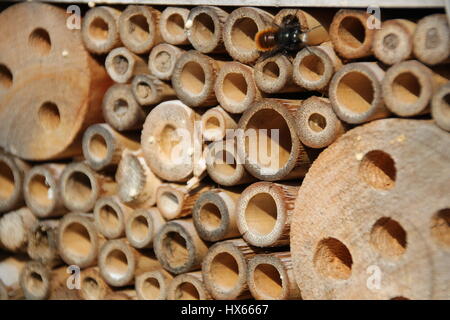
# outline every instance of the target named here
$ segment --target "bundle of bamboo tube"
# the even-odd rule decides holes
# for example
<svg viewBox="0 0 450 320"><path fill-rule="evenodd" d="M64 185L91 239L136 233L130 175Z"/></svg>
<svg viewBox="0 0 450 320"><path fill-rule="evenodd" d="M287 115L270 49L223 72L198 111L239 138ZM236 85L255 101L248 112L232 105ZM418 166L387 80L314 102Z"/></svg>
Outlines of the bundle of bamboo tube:
<svg viewBox="0 0 450 320"><path fill-rule="evenodd" d="M364 10L231 8L215 6L186 7L133 5L127 7L99 6L87 10L80 30L55 29L64 17L64 10L46 4L28 3L9 6L0 15L0 33L0 121L11 125L0 126L0 268L0 299L160 300L253 299L272 300L319 299L450 299L450 204L448 194L450 175L450 72L450 26L444 14L437 10L432 14L405 19L402 12L393 12L388 20L378 21ZM305 34L304 48L291 53L262 54L254 40L258 32L283 24L286 18L297 20ZM368 277L375 270L380 270L384 281ZM368 19L382 28L371 28ZM27 21L26 25L14 23L17 19ZM17 113L28 105L30 112Z"/></svg>

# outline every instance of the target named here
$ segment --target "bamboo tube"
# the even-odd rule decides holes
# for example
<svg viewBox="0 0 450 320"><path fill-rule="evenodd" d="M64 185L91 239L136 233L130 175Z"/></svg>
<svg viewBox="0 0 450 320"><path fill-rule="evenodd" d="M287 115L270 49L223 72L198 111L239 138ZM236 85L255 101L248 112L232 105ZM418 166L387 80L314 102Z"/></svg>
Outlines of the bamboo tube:
<svg viewBox="0 0 450 320"><path fill-rule="evenodd" d="M191 50L182 54L176 62L172 75L172 85L179 99L191 107L201 107L217 105L217 100L214 91L214 85L219 71L223 63L222 61L217 61L210 57L193 50Z"/></svg>
<svg viewBox="0 0 450 320"><path fill-rule="evenodd" d="M177 60L181 55L185 51L177 47L166 43L162 43L154 47L151 51L149 56L148 65L151 74L161 80L170 80Z"/></svg>
<svg viewBox="0 0 450 320"><path fill-rule="evenodd" d="M332 106L329 100L330 99L313 96L303 101L302 107L297 110L296 118L297 120L297 131L300 141L305 145L312 148L325 148L331 144L345 132L346 128L336 115L333 110Z"/></svg>
<svg viewBox="0 0 450 320"><path fill-rule="evenodd" d="M296 202L291 227L291 250L295 276L304 299L389 299L402 296L411 299L448 299L448 266L449 262L448 247L448 223L448 209L450 205L447 188L449 171L448 167L450 135L434 125L432 121L423 121L404 119L384 119L361 126L349 131L323 152L310 169L300 188ZM381 285L377 290L369 290L368 274L376 277L378 271L382 271L382 283L392 284L388 286ZM430 167L423 163L434 163Z"/></svg>
<svg viewBox="0 0 450 320"><path fill-rule="evenodd" d="M161 35L159 31L159 23L160 11L149 6L130 5L121 13L119 20L119 28L120 38L125 47L134 53L139 54L144 54L149 52L154 46L162 41Z"/></svg>
<svg viewBox="0 0 450 320"><path fill-rule="evenodd" d="M195 151L192 140L196 138L194 131L194 122L197 118L196 113L180 101L175 100L161 103L152 110L146 119L142 133L141 142L144 157L152 172L161 178L170 181L186 181L192 176L194 168L193 158Z"/></svg>
<svg viewBox="0 0 450 320"><path fill-rule="evenodd" d="M80 212L88 212L93 209L98 198L104 196L113 194L116 190L116 183L109 177L97 173L91 169L83 162L74 162L66 166L62 173L60 181L60 190L65 207L71 211Z"/></svg>
<svg viewBox="0 0 450 320"><path fill-rule="evenodd" d="M124 289L126 290L121 290L115 291L106 296L104 300L137 300L137 294L135 290L131 289Z"/></svg>
<svg viewBox="0 0 450 320"><path fill-rule="evenodd" d="M293 67L291 59L283 55L276 55L258 62L257 62L254 68L254 77L257 87L263 92L267 93L292 92L300 91L303 90L295 84L293 80Z"/></svg>
<svg viewBox="0 0 450 320"><path fill-rule="evenodd" d="M110 126L119 131L123 131L141 129L146 117L147 113L137 102L132 92L130 84L115 84L109 88L104 97L102 104L103 114L106 121Z"/></svg>
<svg viewBox="0 0 450 320"><path fill-rule="evenodd" d="M69 276L66 272L66 266L52 270L50 267L40 262L34 261L29 261L22 271L20 277L20 285L27 300L47 300L54 294L57 287L64 285L66 285L66 281Z"/></svg>
<svg viewBox="0 0 450 320"><path fill-rule="evenodd" d="M169 184L163 184L158 187L156 199L157 206L162 216L167 220L177 219L192 215L192 209L199 196L203 193L211 189L211 186L206 184L200 183L200 184L192 188L183 185Z"/></svg>
<svg viewBox="0 0 450 320"><path fill-rule="evenodd" d="M3 215L0 220L0 242L5 249L12 252L25 252L28 244L28 239L29 232L32 227L37 220L33 213L26 207L8 213Z"/></svg>
<svg viewBox="0 0 450 320"><path fill-rule="evenodd" d="M413 37L416 26L414 22L404 19L391 19L383 22L381 28L376 31L372 45L375 57L379 60L386 64L392 65L408 59L412 58L413 44Z"/></svg>
<svg viewBox="0 0 450 320"><path fill-rule="evenodd" d="M202 132L204 140L209 141L219 141L224 139L226 135L227 130L233 130L237 128L237 123L234 117L227 113L221 106L217 106L208 110L203 114L201 118L202 128Z"/></svg>
<svg viewBox="0 0 450 320"><path fill-rule="evenodd" d="M29 169L29 165L20 159L6 153L0 151L0 212L5 212L17 209L24 204L23 191L23 185L24 177Z"/></svg>
<svg viewBox="0 0 450 320"><path fill-rule="evenodd" d="M206 241L217 241L240 236L237 224L237 217L236 206L240 193L238 189L232 189L228 190L224 189L214 189L202 193L197 200L192 210L192 213L194 225L200 237Z"/></svg>
<svg viewBox="0 0 450 320"><path fill-rule="evenodd" d="M434 93L440 85L445 84L448 80L428 68L416 60L411 60L398 63L389 68L384 77L382 83L382 88L384 101L388 109L392 112L400 116L406 117L430 112L429 103Z"/></svg>
<svg viewBox="0 0 450 320"><path fill-rule="evenodd" d="M80 291L80 295L83 300L103 300L108 294L112 293L112 289L104 280L101 275L98 267L92 267L81 271L81 278L80 285L81 283Z"/></svg>
<svg viewBox="0 0 450 320"><path fill-rule="evenodd" d="M207 244L200 238L192 222L192 219L181 219L171 221L164 225L155 237L153 245L157 257L163 267L170 272L175 274L179 274L195 270L200 268L200 265L208 250Z"/></svg>
<svg viewBox="0 0 450 320"><path fill-rule="evenodd" d="M254 69L239 62L227 62L219 70L215 83L214 88L216 96L222 108L231 113L241 113L250 107L250 105L262 98L262 95L256 84L254 77Z"/></svg>
<svg viewBox="0 0 450 320"><path fill-rule="evenodd" d="M450 83L447 83L440 88L434 95L432 99L431 106L431 110L432 116L437 125L446 131L450 131Z"/></svg>
<svg viewBox="0 0 450 320"><path fill-rule="evenodd" d="M160 179L153 173L146 163L141 149L133 152L128 150L125 150L122 155L122 159L118 167L116 174L116 180L118 184L118 190L117 194L121 201L135 208L146 208L152 206L156 203L156 193L157 189L161 183Z"/></svg>
<svg viewBox="0 0 450 320"><path fill-rule="evenodd" d="M367 62L349 63L343 67L334 75L329 87L329 97L336 115L342 120L348 123L357 124L389 116L389 112L385 107L382 96L381 82L384 76L384 71L375 63Z"/></svg>
<svg viewBox="0 0 450 320"><path fill-rule="evenodd" d="M239 156L236 149L236 144L234 139L219 141L213 143L208 146L206 160L206 165L208 174L217 184L225 186L232 186L244 184L254 181L256 179L250 175L244 167L244 163Z"/></svg>
<svg viewBox="0 0 450 320"><path fill-rule="evenodd" d="M376 28L370 28L367 22L370 18L377 19L364 10L340 9L335 15L330 26L330 37L336 52L342 57L348 59L354 59L366 57L372 55L372 45Z"/></svg>
<svg viewBox="0 0 450 320"><path fill-rule="evenodd" d="M167 290L167 300L212 300L211 296L205 287L202 278L202 273L199 271L195 272L192 272L179 275L173 278Z"/></svg>
<svg viewBox="0 0 450 320"><path fill-rule="evenodd" d="M138 103L142 106L149 106L157 104L163 101L175 99L176 95L174 90L171 86L151 75L136 75L133 79L131 86L132 92Z"/></svg>
<svg viewBox="0 0 450 320"><path fill-rule="evenodd" d="M117 196L106 196L108 197L103 197L97 200L94 209L94 216L95 224L97 229L105 238L110 239L116 239L125 236L125 228L126 222L132 214L133 209L127 206L120 201Z"/></svg>
<svg viewBox="0 0 450 320"><path fill-rule="evenodd" d="M449 60L450 52L450 32L449 23L445 14L432 14L419 20L413 37L413 51L415 56L424 63L430 65L434 65L450 61Z"/></svg>
<svg viewBox="0 0 450 320"><path fill-rule="evenodd" d="M28 243L27 252L31 259L38 261L49 267L53 267L58 265L62 262L58 252L58 243L57 239L58 235L58 228L61 220L44 220L42 221L38 221L33 225L28 234Z"/></svg>
<svg viewBox="0 0 450 320"><path fill-rule="evenodd" d="M136 277L135 285L137 296L139 300L167 300L169 286L172 281L173 277L171 274L162 269L144 273Z"/></svg>
<svg viewBox="0 0 450 320"><path fill-rule="evenodd" d="M4 288L7 292L9 300L23 299L23 292L20 286L20 275L27 262L28 259L29 258L23 255L5 256L2 254L0 258L0 282L3 283Z"/></svg>
<svg viewBox="0 0 450 320"><path fill-rule="evenodd" d="M45 218L61 216L68 211L64 207L59 187L59 182L61 174L65 167L65 164L49 163L46 164L35 166L25 175L24 184L24 193L25 201L29 209L39 218Z"/></svg>
<svg viewBox="0 0 450 320"><path fill-rule="evenodd" d="M102 116L99 102L111 82L104 69L84 48L80 32L65 27L71 17L68 16L65 9L42 3L20 3L2 11L0 22L2 30L9 29L0 36L0 44L2 55L2 63L0 67L0 78L5 80L0 83L0 117L7 125L0 126L0 147L23 159L38 161L67 158L79 155L81 151L80 136L85 127L93 123L101 121ZM32 15L32 19L24 18Z"/></svg>
<svg viewBox="0 0 450 320"><path fill-rule="evenodd" d="M152 251L138 251L129 245L125 239L108 240L99 251L99 266L100 272L104 280L110 285L116 287L122 287L134 283L135 277L145 272L162 268Z"/></svg>
<svg viewBox="0 0 450 320"><path fill-rule="evenodd" d="M96 265L98 252L100 247L104 241L104 238L98 232L95 226L94 219L91 214L71 213L66 215L61 219L58 231L58 248L59 254L64 262L69 265L76 265L81 268L85 268Z"/></svg>
<svg viewBox="0 0 450 320"><path fill-rule="evenodd" d="M118 23L121 12L115 8L103 6L100 6L89 10L83 18L82 23L81 35L86 49L95 54L106 54L115 48L121 45L119 34L119 27Z"/></svg>
<svg viewBox="0 0 450 320"><path fill-rule="evenodd" d="M173 45L184 45L189 44L187 36L184 29L189 13L189 9L177 7L166 7L161 14L159 22L159 27L163 41Z"/></svg>
<svg viewBox="0 0 450 320"><path fill-rule="evenodd" d="M228 240L214 244L209 250L202 263L202 267L203 281L205 286L213 298L219 300L229 300L246 299L250 297L247 282L247 265L250 258L256 254L255 250L249 246L246 242L241 239Z"/></svg>
<svg viewBox="0 0 450 320"><path fill-rule="evenodd" d="M105 66L107 71L109 75L115 82L124 84L125 83L131 82L132 78L136 75L149 73L148 67L145 61L140 57L136 55L124 47L120 47L112 50L107 56L105 62Z"/></svg>
<svg viewBox="0 0 450 320"><path fill-rule="evenodd" d="M265 254L257 255L251 258L248 263L248 271L247 280L250 291L255 299L260 300L297 300L301 299L301 293L297 285L292 268L292 261L290 252L277 252L272 254Z"/></svg>
<svg viewBox="0 0 450 320"><path fill-rule="evenodd" d="M270 247L288 245L290 229L291 217L294 207L294 202L298 192L298 187L290 184L277 184L269 182L257 182L246 188L242 193L236 205L237 225L244 239L251 245L258 247Z"/></svg>
<svg viewBox="0 0 450 320"><path fill-rule="evenodd" d="M304 176L310 165L313 154L308 154L309 150L306 150L300 142L297 135L296 128L295 113L301 104L301 100L282 100L266 99L255 104L243 114L239 122L239 129L241 129L237 137L237 149L239 157L243 161L248 172L258 179L271 181L278 180L285 180Z"/></svg>
<svg viewBox="0 0 450 320"><path fill-rule="evenodd" d="M342 63L338 56L334 52L331 42L325 42L318 46L305 48L298 52L293 63L293 78L295 83L299 86L308 90L324 91L328 89L328 85L333 75L342 67Z"/></svg>
<svg viewBox="0 0 450 320"><path fill-rule="evenodd" d="M139 249L146 248L153 248L153 241L156 235L165 223L164 219L157 208L153 207L148 209L139 209L134 211L131 216L127 219L125 228L126 232L127 239L131 246Z"/></svg>
<svg viewBox="0 0 450 320"><path fill-rule="evenodd" d="M220 8L215 6L198 6L191 9L185 24L185 31L190 42L195 49L205 54L216 53L222 53L226 51L222 41L223 26L228 16L227 12Z"/></svg>
<svg viewBox="0 0 450 320"><path fill-rule="evenodd" d="M83 136L82 146L83 148L83 155L91 168L97 171L111 168L117 166L121 159L123 150L128 149L133 150L137 150L140 146L138 137L132 134L126 135L120 133L116 131L109 125L105 123L93 125L87 128Z"/></svg>
<svg viewBox="0 0 450 320"><path fill-rule="evenodd" d="M256 34L261 31L272 26L273 16L267 12L261 9L253 7L242 7L233 11L228 17L224 25L223 34L223 40L226 50L233 59L243 63L250 63L255 61L259 58L260 54L256 46L254 39Z"/></svg>

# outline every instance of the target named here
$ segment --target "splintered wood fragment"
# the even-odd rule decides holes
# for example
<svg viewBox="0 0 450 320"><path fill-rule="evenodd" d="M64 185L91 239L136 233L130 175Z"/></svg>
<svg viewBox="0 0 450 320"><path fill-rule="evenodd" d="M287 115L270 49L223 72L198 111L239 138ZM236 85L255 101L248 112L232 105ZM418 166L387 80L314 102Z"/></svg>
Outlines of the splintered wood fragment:
<svg viewBox="0 0 450 320"><path fill-rule="evenodd" d="M157 208L153 207L148 209L141 209L135 210L127 220L126 223L126 236L129 243L134 247L139 249L146 248L153 248L153 241L156 235L166 222L162 216Z"/></svg>
<svg viewBox="0 0 450 320"><path fill-rule="evenodd" d="M17 209L24 204L23 188L24 182L24 178L30 167L27 163L15 157L4 152L0 152L0 212L5 212Z"/></svg>
<svg viewBox="0 0 450 320"><path fill-rule="evenodd" d="M185 24L185 31L190 42L195 49L203 53L209 54L212 53L221 53L225 52L222 38L223 30L223 26L228 16L227 12L220 8L215 6L197 6L190 10L190 12Z"/></svg>
<svg viewBox="0 0 450 320"><path fill-rule="evenodd" d="M277 252L270 254L262 254L256 255L249 260L248 265L248 283L249 289L255 299L260 300L296 300L301 299L301 293L295 280L295 276L293 270L292 261L290 252Z"/></svg>
<svg viewBox="0 0 450 320"><path fill-rule="evenodd" d="M297 120L297 130L299 138L304 145L313 148L324 148L332 143L346 131L346 127L336 115L328 98L313 96L303 101L302 107L297 110L296 118Z"/></svg>
<svg viewBox="0 0 450 320"><path fill-rule="evenodd" d="M29 231L28 236L28 243L27 252L31 259L38 261L48 266L53 267L62 263L61 259L58 252L58 231L60 220L54 219L56 220L50 220L36 221L33 226Z"/></svg>
<svg viewBox="0 0 450 320"><path fill-rule="evenodd" d="M93 215L94 213L95 224L97 229L105 238L109 239L113 239L120 238L125 236L125 225L132 213L133 209L123 204L117 196L109 196L98 199L95 205Z"/></svg>
<svg viewBox="0 0 450 320"><path fill-rule="evenodd" d="M186 45L190 43L185 32L185 24L187 20L189 13L189 9L177 7L171 7L167 6L162 12L159 21L159 29L164 42L174 45Z"/></svg>
<svg viewBox="0 0 450 320"><path fill-rule="evenodd" d="M125 149L136 150L140 147L138 135L132 133L128 134L119 133L106 123L92 125L87 128L83 136L82 144L84 157L93 170L107 170L111 168L115 168L121 160L122 153Z"/></svg>
<svg viewBox="0 0 450 320"><path fill-rule="evenodd" d="M148 66L151 74L161 80L170 80L177 60L181 55L185 51L180 48L170 44L166 43L161 43L153 48L150 53L148 62Z"/></svg>
<svg viewBox="0 0 450 320"><path fill-rule="evenodd" d="M135 286L138 300L166 300L168 296L169 291L169 287L172 281L173 277L170 273L162 269L144 273L136 277Z"/></svg>
<svg viewBox="0 0 450 320"><path fill-rule="evenodd" d="M173 278L167 290L167 300L211 300L212 298L205 286L203 282L201 270L196 272L184 273Z"/></svg>
<svg viewBox="0 0 450 320"><path fill-rule="evenodd" d="M89 212L93 209L98 198L104 196L111 195L116 192L116 183L111 177L103 175L92 170L88 165L83 162L75 162L66 166L61 176L60 185L61 194L65 207L71 211L78 212Z"/></svg>
<svg viewBox="0 0 450 320"><path fill-rule="evenodd" d="M126 239L108 240L101 248L99 252L99 260L98 264L102 276L109 285L116 287L122 287L134 283L135 277L145 272L161 268L160 264L154 255L153 251L149 250L143 250L139 251L129 245Z"/></svg>
<svg viewBox="0 0 450 320"><path fill-rule="evenodd" d="M193 224L192 219L181 219L171 221L164 225L154 240L154 249L157 257L163 267L170 272L175 274L179 274L199 269L204 258L208 250L207 244L200 238Z"/></svg>
<svg viewBox="0 0 450 320"><path fill-rule="evenodd" d="M81 271L80 290L80 295L83 300L102 300L106 298L106 296L112 293L112 289L105 281L102 277L100 271L98 267L92 267Z"/></svg>
<svg viewBox="0 0 450 320"><path fill-rule="evenodd" d="M101 246L106 241L96 228L94 218L91 214L75 213L71 213L64 216L61 220L58 230L58 248L59 254L64 262L69 265L76 265L81 268L86 268L97 264L97 256Z"/></svg>
<svg viewBox="0 0 450 320"><path fill-rule="evenodd" d="M148 67L146 62L142 58L128 50L128 49L124 47L120 47L113 50L107 55L105 63L106 69L109 75L115 82L120 83L127 83L131 82L132 78L136 75L149 73Z"/></svg>
<svg viewBox="0 0 450 320"><path fill-rule="evenodd" d="M148 6L129 5L121 14L119 20L119 28L120 38L123 44L132 52L138 54L143 54L147 53L158 43L162 42L162 38L159 29L159 25L160 11L152 7Z"/></svg>
<svg viewBox="0 0 450 320"><path fill-rule="evenodd" d="M335 112L340 119L351 124L359 124L373 120L387 117L390 113L386 107L383 100L381 82L386 73L374 62L357 62L347 64L340 69L332 78L329 88L329 98Z"/></svg>
<svg viewBox="0 0 450 320"><path fill-rule="evenodd" d="M24 195L26 204L35 215L39 218L59 217L68 211L64 206L60 190L60 184L59 184L62 172L65 168L65 164L51 163L35 166L26 174L24 184Z"/></svg>
<svg viewBox="0 0 450 320"><path fill-rule="evenodd" d="M29 238L29 233L31 229L37 220L33 213L26 207L8 213L3 215L0 220L0 242L5 250L13 252L26 252Z"/></svg>

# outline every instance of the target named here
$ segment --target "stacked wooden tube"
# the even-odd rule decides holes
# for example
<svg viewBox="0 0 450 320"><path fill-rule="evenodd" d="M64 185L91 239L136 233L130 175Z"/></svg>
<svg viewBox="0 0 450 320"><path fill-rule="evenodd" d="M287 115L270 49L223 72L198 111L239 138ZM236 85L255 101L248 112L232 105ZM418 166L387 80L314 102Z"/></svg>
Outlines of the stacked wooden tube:
<svg viewBox="0 0 450 320"><path fill-rule="evenodd" d="M397 18L379 22L362 10L306 9L281 9L276 12L253 7L229 8L209 6L186 8L131 5L125 8L100 6L87 10L79 36L93 61L105 61L104 70L110 77L102 82L107 89L102 98L102 115L83 127L82 136L70 153L46 156L27 157L11 148L0 154L0 298L9 299L243 299L374 298L360 286L351 291L343 281L351 281L352 255L337 237L319 238L335 232L326 212L311 207L328 208L326 196L315 197L314 183L326 189L337 172L347 173L340 163L336 170L329 159L353 138L359 143L367 133L368 155L350 149L346 155L352 155L363 167L361 175L376 189L393 189L393 173L386 168L393 160L378 150L370 151L371 143L383 147L410 142L398 127L418 127L444 145L450 138L450 76L448 72L450 31L445 15L438 12L415 21ZM307 47L290 55L278 54L265 58L255 44L255 34L294 16L307 31ZM442 266L449 265L449 204L443 200L434 221L433 233L440 245L432 248L433 263ZM437 273L432 283L444 282L435 293L414 295L414 287L403 292L377 294L376 298L449 298L448 274ZM405 250L406 241L392 235L400 229L387 217L369 231L380 244L386 231L399 242L400 250ZM9 89L15 71L0 63L0 94ZM442 150L441 157L429 165L442 169L441 176L450 178L450 166L440 165L447 154ZM321 276L339 280L338 284L322 281ZM331 172L324 181L320 180L322 171ZM405 278L416 275L410 266ZM43 160L52 162L32 163L25 160ZM416 152L429 150L418 144ZM381 28L370 28L367 20ZM349 218L341 223L350 228ZM330 200L339 203L340 195ZM398 117L415 117L408 121Z"/></svg>

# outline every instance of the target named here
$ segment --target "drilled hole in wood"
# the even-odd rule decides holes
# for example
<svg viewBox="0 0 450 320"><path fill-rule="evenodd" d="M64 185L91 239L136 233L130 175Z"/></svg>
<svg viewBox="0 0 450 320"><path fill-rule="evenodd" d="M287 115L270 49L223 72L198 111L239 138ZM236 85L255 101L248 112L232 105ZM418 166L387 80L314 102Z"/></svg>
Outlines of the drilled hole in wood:
<svg viewBox="0 0 450 320"><path fill-rule="evenodd" d="M275 80L279 78L280 74L280 69L277 63L273 62L274 61L270 61L266 63L265 63L262 69L264 76L265 77L269 80Z"/></svg>
<svg viewBox="0 0 450 320"><path fill-rule="evenodd" d="M176 268L184 265L188 260L189 256L189 252L187 246L186 240L183 236L176 232L168 232L164 237L162 243L163 248L162 249L166 259L169 264L172 268Z"/></svg>
<svg viewBox="0 0 450 320"><path fill-rule="evenodd" d="M149 277L147 278L146 278L142 285L141 292L143 296L146 300L154 300L159 298L160 296L161 291L160 284L157 278Z"/></svg>
<svg viewBox="0 0 450 320"><path fill-rule="evenodd" d="M235 259L232 255L226 252L222 252L215 256L211 262L210 271L210 276L214 285L218 287L221 291L229 291L233 289L237 284L239 280L239 268L238 264Z"/></svg>
<svg viewBox="0 0 450 320"><path fill-rule="evenodd" d="M226 99L236 103L243 102L247 95L248 86L245 77L240 73L228 73L224 78L222 87L223 93Z"/></svg>
<svg viewBox="0 0 450 320"><path fill-rule="evenodd" d="M351 254L347 247L340 241L334 238L325 238L319 242L316 248L313 260L316 271L326 277L334 279L340 279L344 280L349 278L351 275L351 271L353 262Z"/></svg>
<svg viewBox="0 0 450 320"><path fill-rule="evenodd" d="M107 22L103 19L99 17L97 17L90 23L89 28L89 33L92 38L98 41L105 41L108 39L109 33L109 26Z"/></svg>
<svg viewBox="0 0 450 320"><path fill-rule="evenodd" d="M263 109L255 113L248 122L245 133L245 149L249 162L255 164L264 169L271 170L278 170L284 167L290 158L292 147L292 139L290 130L286 121L280 113L272 109Z"/></svg>
<svg viewBox="0 0 450 320"><path fill-rule="evenodd" d="M128 271L128 260L126 254L122 251L118 249L112 249L107 255L105 262L105 270L110 277L117 280L122 278L126 276Z"/></svg>
<svg viewBox="0 0 450 320"><path fill-rule="evenodd" d="M51 50L52 45L51 43L51 39L49 33L44 29L42 28L38 28L33 31L32 32L29 37L29 44L38 54L43 55L48 55Z"/></svg>
<svg viewBox="0 0 450 320"><path fill-rule="evenodd" d="M66 252L72 256L76 257L83 258L90 254L93 249L93 245L91 241L90 234L85 226L77 222L73 222L65 227L62 237L62 246Z"/></svg>
<svg viewBox="0 0 450 320"><path fill-rule="evenodd" d="M276 224L277 218L277 206L275 201L273 197L268 193L259 193L254 196L249 200L246 208L245 209L245 218L246 222L249 232L254 233L261 235L266 235L273 231Z"/></svg>
<svg viewBox="0 0 450 320"><path fill-rule="evenodd" d="M128 29L129 34L131 38L137 42L143 42L147 41L150 35L150 27L147 20L145 16L141 14L137 14L129 18Z"/></svg>
<svg viewBox="0 0 450 320"><path fill-rule="evenodd" d="M273 265L269 264L260 264L255 267L254 271L253 276L254 285L256 290L261 293L265 296L271 299L276 299L281 295L283 287L283 282L280 275L279 271Z"/></svg>
<svg viewBox="0 0 450 320"><path fill-rule="evenodd" d="M219 209L215 204L211 203L206 203L205 205L201 207L200 212L200 220L202 225L206 230L211 231L215 230L220 227L222 218L221 213Z"/></svg>
<svg viewBox="0 0 450 320"><path fill-rule="evenodd" d="M450 208L446 208L439 211L434 215L432 219L431 230L431 234L435 241L441 245L450 248Z"/></svg>
<svg viewBox="0 0 450 320"><path fill-rule="evenodd" d="M312 113L308 120L308 124L311 130L315 132L319 132L323 131L326 127L327 124L326 119L325 117L320 114L316 113Z"/></svg>
<svg viewBox="0 0 450 320"><path fill-rule="evenodd" d="M2 64L0 64L0 87L2 87L5 89L7 89L11 87L13 83L13 75L11 71L6 65Z"/></svg>
<svg viewBox="0 0 450 320"><path fill-rule="evenodd" d="M181 72L180 80L182 85L183 89L192 94L197 95L201 93L205 85L205 74L203 68L199 63L191 61L185 64Z"/></svg>
<svg viewBox="0 0 450 320"><path fill-rule="evenodd" d="M73 171L67 179L66 184L65 190L67 199L76 203L80 203L80 204L84 203L90 199L93 191L91 182L90 177L83 172L79 171Z"/></svg>
<svg viewBox="0 0 450 320"><path fill-rule="evenodd" d="M82 289L84 293L89 299L98 300L102 298L101 294L101 290L97 281L97 280L91 277L85 277L82 282Z"/></svg>
<svg viewBox="0 0 450 320"><path fill-rule="evenodd" d="M367 153L363 158L360 164L359 169L359 173L361 178L367 183L373 187L377 189L381 189L386 190L391 189L395 186L396 174L396 169L394 161L390 155L380 150L374 150Z"/></svg>
<svg viewBox="0 0 450 320"><path fill-rule="evenodd" d="M258 27L254 20L245 17L236 20L232 27L231 32L231 41L234 47L235 46L237 50L242 49L248 51L256 49L256 45L254 40L255 36L258 31Z"/></svg>
<svg viewBox="0 0 450 320"><path fill-rule="evenodd" d="M113 110L116 115L116 116L120 117L124 116L128 113L129 107L129 105L127 101L123 99L118 99L114 101L114 103Z"/></svg>
<svg viewBox="0 0 450 320"><path fill-rule="evenodd" d="M345 17L341 22L338 29L338 35L340 40L348 46L353 48L357 48L361 46L364 42L365 38L365 29L363 25L360 20L354 17Z"/></svg>
<svg viewBox="0 0 450 320"><path fill-rule="evenodd" d="M198 39L199 42L205 42L212 41L215 31L215 27L213 19L209 15L205 13L201 13L194 18L193 22L193 26L192 28L194 37Z"/></svg>
<svg viewBox="0 0 450 320"><path fill-rule="evenodd" d="M134 240L139 242L145 240L145 238L149 235L150 231L149 225L147 219L143 216L137 216L132 220L131 225L131 235Z"/></svg>
<svg viewBox="0 0 450 320"><path fill-rule="evenodd" d="M119 216L115 209L111 206L107 204L104 204L99 210L99 220L102 227L103 228L107 230L117 230L120 226L120 221Z"/></svg>
<svg viewBox="0 0 450 320"><path fill-rule="evenodd" d="M14 193L15 187L15 183L14 174L10 166L5 162L0 160L0 197L2 200L6 200L10 198Z"/></svg>
<svg viewBox="0 0 450 320"><path fill-rule="evenodd" d="M197 289L192 283L188 282L181 282L177 287L175 291L175 295L178 301L179 300L198 300L200 299L200 295Z"/></svg>
<svg viewBox="0 0 450 320"><path fill-rule="evenodd" d="M28 187L30 196L38 205L46 207L51 205L53 201L50 187L47 182L45 175L38 174L34 174L32 178L30 179Z"/></svg>
<svg viewBox="0 0 450 320"><path fill-rule="evenodd" d="M127 57L124 56L119 54L119 55L114 56L112 62L112 66L116 74L121 75L125 74L129 68L130 66L130 64L127 58Z"/></svg>
<svg viewBox="0 0 450 320"><path fill-rule="evenodd" d="M351 111L357 113L363 113L368 111L371 107L372 102L374 98L374 89L371 81L366 75L356 71L352 71L354 72L349 72L342 77L339 82L336 91L339 104Z"/></svg>
<svg viewBox="0 0 450 320"><path fill-rule="evenodd" d="M57 105L55 103L51 102L44 102L40 107L38 111L38 115L39 121L42 127L46 130L51 131L55 130L59 127L61 120L59 109Z"/></svg>
<svg viewBox="0 0 450 320"><path fill-rule="evenodd" d="M315 54L311 54L304 57L300 62L299 67L300 75L304 78L309 81L316 81L320 80L323 75L325 70L325 66L323 60Z"/></svg>
<svg viewBox="0 0 450 320"><path fill-rule="evenodd" d="M89 142L89 154L98 161L104 160L107 157L108 153L108 146L105 139L102 135L98 134L94 134L91 138Z"/></svg>
<svg viewBox="0 0 450 320"><path fill-rule="evenodd" d="M405 72L398 75L394 80L392 84L392 88L395 99L403 103L412 104L416 102L419 98L421 93L421 86L417 77L413 73L409 72Z"/></svg>
<svg viewBox="0 0 450 320"><path fill-rule="evenodd" d="M396 221L387 217L379 218L372 228L370 236L370 242L375 249L381 254L387 257L394 257L401 256L405 252L407 245L407 236L406 232L400 224Z"/></svg>
<svg viewBox="0 0 450 320"><path fill-rule="evenodd" d="M175 36L179 36L184 34L184 21L183 17L179 14L176 13L169 16L166 23L166 28L169 33Z"/></svg>

